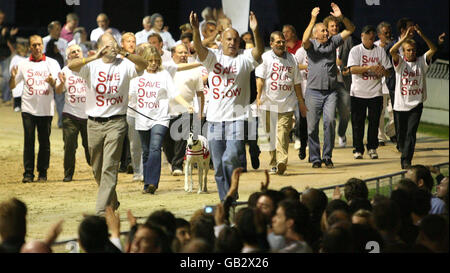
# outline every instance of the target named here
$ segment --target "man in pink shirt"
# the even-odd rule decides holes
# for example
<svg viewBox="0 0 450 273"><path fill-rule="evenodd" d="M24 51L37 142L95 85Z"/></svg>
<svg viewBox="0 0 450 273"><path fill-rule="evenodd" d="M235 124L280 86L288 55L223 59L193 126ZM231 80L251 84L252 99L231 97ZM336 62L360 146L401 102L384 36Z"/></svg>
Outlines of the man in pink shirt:
<svg viewBox="0 0 450 273"><path fill-rule="evenodd" d="M77 14L73 13L69 13L66 17L66 23L63 27L61 31L60 37L64 38L67 42L69 42L73 39L74 31L78 26L79 20Z"/></svg>

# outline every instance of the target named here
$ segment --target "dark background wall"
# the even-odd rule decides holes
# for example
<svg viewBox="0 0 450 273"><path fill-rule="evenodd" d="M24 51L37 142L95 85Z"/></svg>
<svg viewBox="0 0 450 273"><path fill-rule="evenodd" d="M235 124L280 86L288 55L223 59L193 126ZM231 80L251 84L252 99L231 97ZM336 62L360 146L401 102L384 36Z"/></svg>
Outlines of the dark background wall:
<svg viewBox="0 0 450 273"><path fill-rule="evenodd" d="M129 31L136 32L142 29L141 21L144 16L157 12L162 14L169 29L175 39L179 38L179 25L188 22L191 9L199 14L205 6L221 8L221 0L84 0L79 0L81 5L67 5L65 0L0 0L0 7L7 15L6 21L20 28L19 36L27 36L34 33L47 35L46 25L53 20L58 20L64 23L66 13L75 12L80 16L80 25L85 27L89 32L96 27L96 17L98 13L105 12L110 17L111 25L122 31ZM416 0L379 0L380 6L374 5L369 6L366 2L378 2L371 0L336 0L344 14L354 22L357 28L354 37L358 40L360 31L364 25L371 24L376 25L383 20L390 22L394 27L394 34L396 34L395 23L401 17L408 16L418 23L433 41L437 40L437 36L443 32L449 33L448 0L434 0L430 1ZM295 26L300 38L309 21L312 8L317 5L322 9L318 19L321 20L328 15L331 10L329 0L251 0L251 8L257 16L264 39L267 45L270 32L274 30L281 30L282 25L291 24ZM448 35L444 47L448 59Z"/></svg>

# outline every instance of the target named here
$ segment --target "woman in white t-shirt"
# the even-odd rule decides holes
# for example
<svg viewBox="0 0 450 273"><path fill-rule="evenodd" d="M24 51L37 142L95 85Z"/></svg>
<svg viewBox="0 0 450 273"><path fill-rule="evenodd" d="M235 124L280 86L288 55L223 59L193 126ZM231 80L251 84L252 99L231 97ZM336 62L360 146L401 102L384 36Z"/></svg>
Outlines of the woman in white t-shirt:
<svg viewBox="0 0 450 273"><path fill-rule="evenodd" d="M163 30L164 22L162 15L158 13L154 13L151 17L150 19L151 25L151 29L149 33L149 35L153 33L158 33L161 37L163 41L163 48L166 50L170 51L172 47L176 46L175 45L175 41L170 33L170 32Z"/></svg>
<svg viewBox="0 0 450 273"><path fill-rule="evenodd" d="M137 98L135 120L136 129L140 135L143 154L144 181L145 183L143 191L144 194L148 193L153 194L158 187L161 170L161 148L164 137L168 130L170 118L168 110L169 108L169 100L174 99L180 104L186 107L191 114L193 111L192 106L183 99L175 88L171 74L167 71L162 69L162 62L161 57L158 51L155 47L151 46L144 49L143 56L148 62L148 66L143 75L137 78L130 90L130 96L135 95Z"/></svg>
<svg viewBox="0 0 450 273"><path fill-rule="evenodd" d="M416 141L416 135L420 120L423 108L423 103L426 99L427 95L426 90L426 74L433 55L437 52L437 47L425 36L417 24L416 26L409 27L406 34L390 50L396 75L395 97L393 109L397 113L398 125L397 138L399 150L402 152L401 159L401 165L402 169L410 168ZM419 57L416 56L416 42L408 37L415 31L426 42L429 49L425 54ZM404 57L400 56L398 52L401 46L403 50Z"/></svg>

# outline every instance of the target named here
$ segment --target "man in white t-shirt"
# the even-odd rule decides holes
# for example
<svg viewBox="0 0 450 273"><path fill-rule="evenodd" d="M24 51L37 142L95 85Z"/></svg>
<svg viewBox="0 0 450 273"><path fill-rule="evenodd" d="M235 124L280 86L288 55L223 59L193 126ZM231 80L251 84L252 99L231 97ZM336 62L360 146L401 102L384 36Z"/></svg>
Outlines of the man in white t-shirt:
<svg viewBox="0 0 450 273"><path fill-rule="evenodd" d="M169 62L173 61L172 60L172 56L171 52L163 48L163 41L161 37L158 33L153 33L148 36L148 44L149 42L152 46L156 47L160 54L161 55L162 63Z"/></svg>
<svg viewBox="0 0 450 273"><path fill-rule="evenodd" d="M379 47L374 44L376 33L375 27L368 25L362 29L361 37L362 43L352 48L349 55L348 66L352 75L352 83L350 92L351 100L351 113L353 140L353 153L355 159L363 159L364 147L363 143L366 115L368 111L367 149L371 159L377 159L378 155L376 150L379 146L378 139L378 130L383 100L381 78L385 76L389 76L389 70L392 66L383 48Z"/></svg>
<svg viewBox="0 0 450 273"><path fill-rule="evenodd" d="M378 133L378 138L380 146L384 146L386 141L395 136L396 136L395 127L394 121L393 110L389 93L389 89L387 86L385 77L383 77L382 80L383 106L380 118ZM391 43L392 29L391 25L387 22L384 21L377 25L377 35L379 39L374 44L386 50L387 46ZM389 118L389 122L385 126L385 111L387 110Z"/></svg>
<svg viewBox="0 0 450 273"><path fill-rule="evenodd" d="M436 52L437 48L423 33L419 26L415 25L409 27L405 35L391 48L390 52L396 74L396 81L394 105L393 107L396 114L398 127L397 136L399 150L401 151L401 165L402 169L407 169L411 167L411 162L413 157L416 139L416 134L423 109L423 102L427 99L426 84L426 73L433 56ZM419 57L416 56L416 42L410 38L415 31L426 43L429 49L425 54ZM404 57L400 56L398 52L401 45L403 48Z"/></svg>
<svg viewBox="0 0 450 273"><path fill-rule="evenodd" d="M115 39L117 43L121 43L121 34L116 28L110 27L109 28L110 22L108 16L104 13L100 13L97 17L96 21L98 26L99 27L93 30L92 31L90 35L90 41L94 43L97 43L97 41L101 35L102 35L106 32L110 33Z"/></svg>
<svg viewBox="0 0 450 273"><path fill-rule="evenodd" d="M191 115L188 114L186 107L178 103L174 98L169 101L169 113L170 117L169 132L165 137L163 144L163 149L167 159L171 165L172 169L172 175L177 176L183 174L183 164L186 147L186 139L188 138L190 126L194 128L194 124L199 125L201 124L194 121L191 126L190 119ZM184 100L193 106L195 105L194 100L198 98L204 98L203 91L203 81L200 67L195 69L180 71L176 72L173 78L174 83L177 90ZM188 63L188 49L184 44L180 44L175 47L173 55L173 61L175 64L184 63ZM201 104L197 112L202 113L203 106ZM195 127L199 129L200 126L196 126Z"/></svg>
<svg viewBox="0 0 450 273"><path fill-rule="evenodd" d="M265 111L261 114L266 117L266 130L269 134L272 142L276 137L276 150L270 151L271 161L270 160L271 173L282 175L286 169L288 159L289 137L294 109L299 105L301 114L304 118L306 115L306 109L301 88L301 81L300 74L297 63L294 56L290 53L286 51L286 42L283 35L280 31L271 32L270 39L270 45L272 49L262 55L262 64L257 67L255 71L257 91L257 95L256 102L259 108ZM272 115L277 117L272 120Z"/></svg>
<svg viewBox="0 0 450 273"><path fill-rule="evenodd" d="M255 15L250 11L250 24L255 40L255 48L243 51L239 50L240 37L237 31L231 28L224 30L221 41L222 49L216 50L205 48L200 39L199 26L197 14L190 12L190 22L193 27L194 41L194 46L200 60L209 72L209 79L210 92L208 93L209 103L207 111L208 131L208 139L215 171L215 177L220 199L223 202L230 187L232 173L234 169L242 165L239 159L245 153L244 138L244 122L249 113L250 73L257 65L264 50L264 46L258 30L258 23ZM238 198L237 193L233 198Z"/></svg>
<svg viewBox="0 0 450 273"><path fill-rule="evenodd" d="M72 181L75 169L76 155L76 150L78 146L78 134L80 134L82 139L82 145L84 149L85 157L88 164L90 164L90 158L88 146L86 104L86 94L88 91L88 87L85 80L75 74L66 66L65 66L59 75L59 79L62 83L56 90L57 93L64 93L65 101L62 113L62 123L64 147L64 175L63 182L68 182ZM83 58L82 48L77 44L69 46L66 50L66 54L68 61L78 58Z"/></svg>
<svg viewBox="0 0 450 273"><path fill-rule="evenodd" d="M119 47L113 36L109 33L105 33L98 40L99 50L93 55L86 58L72 60L67 67L73 71L79 72L80 76L86 80L90 91L86 95L86 113L88 117L88 142L94 176L99 188L96 207L96 213L100 215L104 214L106 206L111 206L116 210L119 205L116 192L117 176L124 138L127 132L126 111L127 113L129 85L131 79L136 77L145 70L147 63L142 57L127 52ZM117 58L118 53L125 58Z"/></svg>
<svg viewBox="0 0 450 273"><path fill-rule="evenodd" d="M307 121L306 117L301 117L300 112L298 105L294 110L295 120L294 134L296 137L294 148L299 150L298 156L300 160L306 159L306 149L308 140ZM300 73L301 79L301 85L303 98L305 98L308 73L308 59L306 50L301 46L296 52L294 56L296 59Z"/></svg>
<svg viewBox="0 0 450 273"><path fill-rule="evenodd" d="M37 169L39 173L38 181L43 182L47 180L47 170L49 166L50 154L50 142L51 124L54 113L54 91L59 81L58 76L60 69L59 65L56 60L46 57L43 51L43 42L41 37L37 35L31 35L29 41L31 54L29 58L19 63L17 67L11 70L10 88L14 89L17 84L24 81L24 88L22 96L22 118L24 130L24 171L22 183L33 182L34 176L34 162L35 154L34 150L35 142L35 134L36 128L38 133L39 149L37 164Z"/></svg>
<svg viewBox="0 0 450 273"><path fill-rule="evenodd" d="M145 16L143 19L142 24L144 29L140 31L135 34L136 38L136 45L137 45L148 42L148 37L151 33L150 34L151 27L150 20L150 16Z"/></svg>

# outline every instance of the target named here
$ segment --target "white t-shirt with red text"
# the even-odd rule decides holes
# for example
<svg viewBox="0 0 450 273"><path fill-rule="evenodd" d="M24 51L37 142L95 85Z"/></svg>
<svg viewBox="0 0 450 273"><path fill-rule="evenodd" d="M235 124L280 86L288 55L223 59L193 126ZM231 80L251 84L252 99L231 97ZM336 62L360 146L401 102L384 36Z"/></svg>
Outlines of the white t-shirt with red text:
<svg viewBox="0 0 450 273"><path fill-rule="evenodd" d="M135 118L136 130L150 130L154 125L159 124L168 128L170 119L169 110L169 100L179 95L179 93L176 89L171 75L165 69L156 73L148 73L146 70L143 75L136 78L136 81L133 81L133 85L130 92L135 93L137 98L136 109L138 113L135 114Z"/></svg>
<svg viewBox="0 0 450 273"><path fill-rule="evenodd" d="M60 71L60 67L57 61L46 56L41 61L37 62L26 59L18 64L18 71L15 79L16 85L22 81L24 82L22 97L22 112L28 113L37 116L54 116L54 89L45 80L51 75L54 80L56 80L56 84L59 84L58 74Z"/></svg>
<svg viewBox="0 0 450 273"><path fill-rule="evenodd" d="M396 111L407 111L411 110L426 100L427 96L426 87L426 74L429 67L426 58L426 54L425 54L417 58L415 62L409 62L400 56L398 64L394 64L394 68L396 75L395 97L393 109Z"/></svg>
<svg viewBox="0 0 450 273"><path fill-rule="evenodd" d="M263 86L260 100L261 102L260 108L267 111L269 110L280 113L284 113L293 111L298 99L293 85L301 84L301 79L298 67L297 62L292 54L287 52L281 57L278 56L271 50L262 55L262 64L257 67L255 71L255 76L264 79L265 81Z"/></svg>
<svg viewBox="0 0 450 273"><path fill-rule="evenodd" d="M222 50L208 49L208 55L202 63L209 72L208 83L209 81L208 106L206 119L211 122L219 122L226 121L243 120L247 118L250 110L249 106L250 90L250 72L256 68L259 64L252 56L252 49L240 50L236 57L232 57L224 55Z"/></svg>
<svg viewBox="0 0 450 273"><path fill-rule="evenodd" d="M83 119L87 119L86 108L86 95L88 91L86 80L85 80L75 73L73 73L67 66L62 69L62 73L64 73L66 79L64 88L65 94L65 101L63 111L63 113L67 113L76 117Z"/></svg>
<svg viewBox="0 0 450 273"><path fill-rule="evenodd" d="M348 63L348 67L355 66L373 66L380 64L386 69L392 68L392 66L383 48L374 45L372 49L366 49L362 43L350 49ZM382 96L382 89L381 78L378 77L373 73L366 72L362 74L352 74L352 81L350 93L350 96L361 98L373 98L378 96Z"/></svg>
<svg viewBox="0 0 450 273"><path fill-rule="evenodd" d="M294 55L296 59L298 64L304 65L308 66L308 61L307 54L306 50L302 47L296 51L295 55ZM301 84L303 97L305 98L306 90L307 79L308 73L308 68L300 70L301 69L299 69L301 77Z"/></svg>
<svg viewBox="0 0 450 273"><path fill-rule="evenodd" d="M135 68L135 64L127 59L116 58L114 62L110 63L104 63L101 58L88 63L81 68L79 75L86 80L89 92L87 92L86 101L86 115L94 117L108 117L116 115L125 115L127 111L129 86L131 79L132 79L138 76L137 72Z"/></svg>

